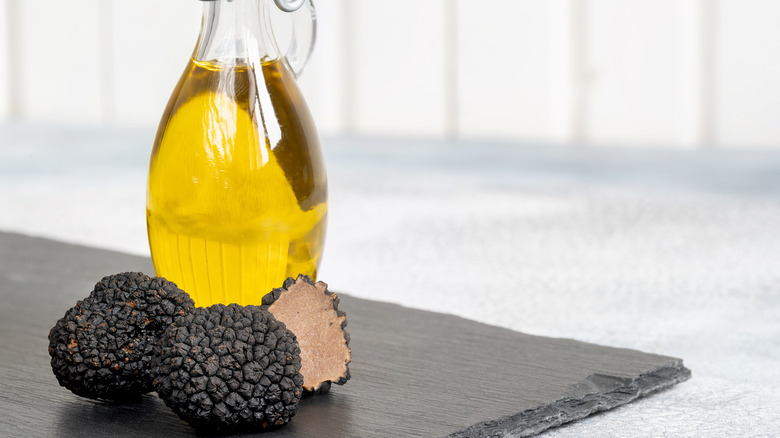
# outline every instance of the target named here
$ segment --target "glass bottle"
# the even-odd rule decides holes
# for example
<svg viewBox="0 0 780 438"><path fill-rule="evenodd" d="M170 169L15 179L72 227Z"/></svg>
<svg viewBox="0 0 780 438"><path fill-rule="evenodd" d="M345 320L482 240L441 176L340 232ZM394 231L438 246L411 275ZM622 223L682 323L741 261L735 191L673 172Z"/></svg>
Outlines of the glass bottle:
<svg viewBox="0 0 780 438"><path fill-rule="evenodd" d="M315 279L324 244L327 215L327 179L316 128L296 81L311 52L314 40L314 9L311 1L275 1L279 6L298 10L293 13L293 38L285 56L280 53L270 23L271 0L217 0L204 2L202 26L196 48L166 107L157 132L151 156L147 190L147 230L156 274L167 278L189 293L199 307L219 303L260 304L260 298L289 277L304 273Z"/></svg>

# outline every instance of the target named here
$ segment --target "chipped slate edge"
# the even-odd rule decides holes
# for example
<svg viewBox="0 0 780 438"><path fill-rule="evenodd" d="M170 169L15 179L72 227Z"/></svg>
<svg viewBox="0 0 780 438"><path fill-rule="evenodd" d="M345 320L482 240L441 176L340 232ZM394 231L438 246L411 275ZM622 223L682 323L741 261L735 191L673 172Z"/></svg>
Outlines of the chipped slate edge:
<svg viewBox="0 0 780 438"><path fill-rule="evenodd" d="M682 360L677 360L669 365L631 379L604 375L592 375L580 384L597 389L581 397L565 398L548 405L528 410L512 415L475 424L463 430L450 434L448 438L505 437L528 437L565 423L581 419L598 412L608 410L628 403L636 399L670 387L691 378L691 371L682 365Z"/></svg>

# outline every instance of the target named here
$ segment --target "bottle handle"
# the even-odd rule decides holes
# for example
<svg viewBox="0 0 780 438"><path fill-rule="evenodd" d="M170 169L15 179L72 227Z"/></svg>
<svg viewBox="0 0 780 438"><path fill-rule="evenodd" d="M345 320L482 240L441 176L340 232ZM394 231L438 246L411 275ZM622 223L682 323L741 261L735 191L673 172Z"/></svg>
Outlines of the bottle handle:
<svg viewBox="0 0 780 438"><path fill-rule="evenodd" d="M298 78L307 64L312 54L316 38L316 12L312 0L274 0L277 7L281 10L291 14L292 24L292 36L290 44L284 56L288 65Z"/></svg>

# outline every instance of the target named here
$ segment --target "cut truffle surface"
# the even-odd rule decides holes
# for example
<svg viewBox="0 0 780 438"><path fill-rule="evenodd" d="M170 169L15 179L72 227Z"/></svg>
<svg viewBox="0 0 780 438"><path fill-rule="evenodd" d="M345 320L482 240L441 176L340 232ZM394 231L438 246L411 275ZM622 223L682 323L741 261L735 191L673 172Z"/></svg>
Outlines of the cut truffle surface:
<svg viewBox="0 0 780 438"><path fill-rule="evenodd" d="M289 422L296 412L303 392L302 384L300 351L294 334L271 314L260 307L216 304L206 308L197 308L169 326L162 336L157 348L153 371L157 375L154 386L158 394L173 411L195 428L214 431L256 431L277 428Z"/></svg>
<svg viewBox="0 0 780 438"><path fill-rule="evenodd" d="M154 348L164 329L176 319L194 308L193 300L172 282L160 277L150 277L139 272L126 272L105 277L97 283L88 297L78 302L59 319L49 334L49 351L52 369L60 384L80 396L96 399L118 400L135 397L151 391L153 377L150 372Z"/></svg>
<svg viewBox="0 0 780 438"><path fill-rule="evenodd" d="M314 283L308 276L299 275L297 279L288 278L282 288L275 289L262 298L262 303L276 318L284 323L296 335L301 352L301 373L303 377L303 388L307 391L318 393L328 392L331 383L344 384L350 377L348 365L351 360L351 351L349 347L349 335L345 330L347 323L346 314L338 309L339 299L337 295L327 290L327 284L322 282Z"/></svg>

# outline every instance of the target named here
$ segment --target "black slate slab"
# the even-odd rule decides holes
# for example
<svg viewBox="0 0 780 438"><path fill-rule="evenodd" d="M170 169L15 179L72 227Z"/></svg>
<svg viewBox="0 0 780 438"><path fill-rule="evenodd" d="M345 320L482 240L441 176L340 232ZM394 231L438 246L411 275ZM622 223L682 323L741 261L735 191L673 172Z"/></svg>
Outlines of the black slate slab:
<svg viewBox="0 0 780 438"><path fill-rule="evenodd" d="M267 437L476 436L525 436L623 404L688 379L691 375L680 359L562 339L532 336L459 318L341 295L341 308L347 312L353 352L352 379L346 386L334 386L331 394L305 399L292 423L280 430L262 435ZM152 394L133 404L113 405L79 398L59 386L49 367L47 334L51 326L104 275L131 270L153 273L150 259L8 233L0 233L0 406L0 436L190 436L194 431Z"/></svg>

